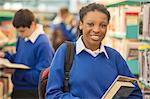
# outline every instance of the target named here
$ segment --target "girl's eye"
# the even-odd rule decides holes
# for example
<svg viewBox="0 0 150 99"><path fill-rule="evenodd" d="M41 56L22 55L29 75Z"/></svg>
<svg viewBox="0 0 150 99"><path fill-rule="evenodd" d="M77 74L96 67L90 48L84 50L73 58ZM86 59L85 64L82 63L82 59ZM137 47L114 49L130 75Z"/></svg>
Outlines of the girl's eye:
<svg viewBox="0 0 150 99"><path fill-rule="evenodd" d="M103 24L99 26L102 28L106 28L108 26L104 24Z"/></svg>
<svg viewBox="0 0 150 99"><path fill-rule="evenodd" d="M87 23L88 26L94 26L94 24L92 23Z"/></svg>

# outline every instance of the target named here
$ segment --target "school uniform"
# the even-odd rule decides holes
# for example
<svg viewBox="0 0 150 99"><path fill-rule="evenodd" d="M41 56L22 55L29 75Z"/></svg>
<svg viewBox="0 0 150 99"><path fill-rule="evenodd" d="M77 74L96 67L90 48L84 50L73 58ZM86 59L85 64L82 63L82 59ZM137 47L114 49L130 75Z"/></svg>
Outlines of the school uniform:
<svg viewBox="0 0 150 99"><path fill-rule="evenodd" d="M50 68L50 72L47 85L46 96L47 99L100 99L118 75L128 76L129 77L133 77L125 61L119 53L115 50L102 44L101 44L100 48L95 51L91 51L91 50L86 48L81 38L82 36L74 43L75 45L75 50L74 59L72 67L70 71L69 85L70 91L65 93L63 91L64 73L64 64L66 52L66 45L65 43L60 46L56 52L54 57ZM139 87L138 86L136 82L134 91L130 94L129 99L142 99L142 94Z"/></svg>
<svg viewBox="0 0 150 99"><path fill-rule="evenodd" d="M44 32L43 29L42 25L37 25L37 29L27 38L20 38L19 36L16 46L16 53L12 55L7 52L5 52L5 58L6 58L13 63L23 64L29 66L29 68L31 69L27 70L16 69L13 75L12 74L13 92L12 97L15 99L20 98L20 99L24 98L28 98L37 99L38 97L38 85L39 75L41 71L42 70L50 66L54 53L54 51L49 42L49 41Z"/></svg>

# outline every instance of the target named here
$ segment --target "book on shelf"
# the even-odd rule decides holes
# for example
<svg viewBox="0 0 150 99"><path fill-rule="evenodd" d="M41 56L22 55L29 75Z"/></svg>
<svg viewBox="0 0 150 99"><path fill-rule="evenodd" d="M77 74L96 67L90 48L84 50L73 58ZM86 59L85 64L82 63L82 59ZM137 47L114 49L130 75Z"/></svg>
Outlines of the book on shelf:
<svg viewBox="0 0 150 99"><path fill-rule="evenodd" d="M114 81L105 93L102 98L103 99L123 99L121 98L126 99L127 99L127 98L129 95L133 90L135 86L133 84L136 80L137 82L137 79L129 77L119 75Z"/></svg>
<svg viewBox="0 0 150 99"><path fill-rule="evenodd" d="M0 99L9 99L11 92L12 94L13 86L11 82L11 75L9 74L4 74L0 76Z"/></svg>
<svg viewBox="0 0 150 99"><path fill-rule="evenodd" d="M6 77L2 76L1 78L0 76L0 81L3 85L3 97L6 97L7 96L7 92L9 88L7 87L9 86L8 77Z"/></svg>
<svg viewBox="0 0 150 99"><path fill-rule="evenodd" d="M2 82L0 80L0 91L1 89L0 94L0 99L3 99L3 87L4 87Z"/></svg>
<svg viewBox="0 0 150 99"><path fill-rule="evenodd" d="M149 67L150 69L150 46L148 45L143 45L139 47L139 58L138 59L140 68L138 69L140 69L140 73L139 77L141 82L142 82L145 87L149 87L150 85L150 75L149 77L150 74L149 69L150 71Z"/></svg>
<svg viewBox="0 0 150 99"><path fill-rule="evenodd" d="M8 60L3 58L0 58L0 68L4 68L17 69L30 69L29 66L24 65L22 64L18 64L12 63Z"/></svg>
<svg viewBox="0 0 150 99"><path fill-rule="evenodd" d="M142 26L143 31L142 36L143 34L144 38L148 38L146 39L150 38L150 27L149 29L150 25L150 4L145 4L142 9L143 11L143 28Z"/></svg>

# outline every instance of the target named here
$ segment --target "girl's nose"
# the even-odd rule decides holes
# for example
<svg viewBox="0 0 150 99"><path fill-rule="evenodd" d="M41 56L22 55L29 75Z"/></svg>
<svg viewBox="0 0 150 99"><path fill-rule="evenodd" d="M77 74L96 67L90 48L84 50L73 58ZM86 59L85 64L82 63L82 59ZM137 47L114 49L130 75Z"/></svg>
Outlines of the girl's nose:
<svg viewBox="0 0 150 99"><path fill-rule="evenodd" d="M100 31L100 30L99 26L95 26L94 25L93 30L95 33L99 33Z"/></svg>

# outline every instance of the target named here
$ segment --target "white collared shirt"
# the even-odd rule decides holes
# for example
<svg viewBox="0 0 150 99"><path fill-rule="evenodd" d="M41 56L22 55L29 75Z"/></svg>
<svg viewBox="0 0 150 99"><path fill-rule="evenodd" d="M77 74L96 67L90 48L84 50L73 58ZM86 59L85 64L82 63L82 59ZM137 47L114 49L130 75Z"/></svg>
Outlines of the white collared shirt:
<svg viewBox="0 0 150 99"><path fill-rule="evenodd" d="M36 40L40 34L44 34L45 32L43 30L43 26L41 24L37 24L37 28L36 29L30 36L25 38L25 42L26 41L30 40L32 43L35 43Z"/></svg>
<svg viewBox="0 0 150 99"><path fill-rule="evenodd" d="M99 54L103 52L104 52L104 53L108 60L109 58L105 48L103 44L101 44L100 48L94 51L91 50L86 48L81 38L83 37L81 35L80 38L77 40L76 45L76 54L78 54L83 50L84 50L90 54L94 57L95 57Z"/></svg>

